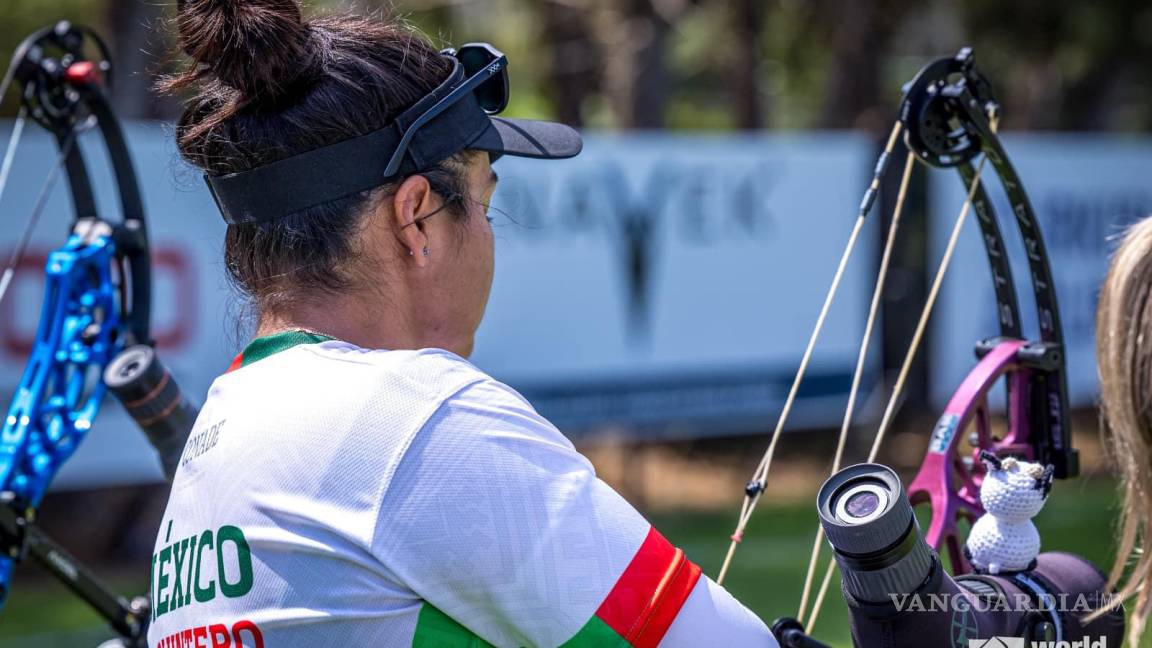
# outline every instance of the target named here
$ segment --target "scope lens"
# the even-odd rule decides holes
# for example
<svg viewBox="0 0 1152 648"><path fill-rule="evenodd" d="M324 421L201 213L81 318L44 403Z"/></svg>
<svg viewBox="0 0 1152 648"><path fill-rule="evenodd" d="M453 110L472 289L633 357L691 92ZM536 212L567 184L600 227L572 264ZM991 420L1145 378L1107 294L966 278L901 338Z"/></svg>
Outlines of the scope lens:
<svg viewBox="0 0 1152 648"><path fill-rule="evenodd" d="M849 515L856 518L865 517L872 514L879 508L880 502L880 498L875 493L869 492L854 493L847 501L845 508Z"/></svg>
<svg viewBox="0 0 1152 648"><path fill-rule="evenodd" d="M859 525L875 519L883 515L892 497L886 487L869 480L850 484L834 496L834 509L836 518L841 522L852 525Z"/></svg>

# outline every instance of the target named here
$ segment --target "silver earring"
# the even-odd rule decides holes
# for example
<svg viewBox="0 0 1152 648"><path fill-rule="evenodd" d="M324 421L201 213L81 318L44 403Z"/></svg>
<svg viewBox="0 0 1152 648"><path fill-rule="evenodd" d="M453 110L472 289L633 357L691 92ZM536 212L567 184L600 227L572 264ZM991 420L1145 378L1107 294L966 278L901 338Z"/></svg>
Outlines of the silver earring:
<svg viewBox="0 0 1152 648"><path fill-rule="evenodd" d="M430 254L428 247L424 247L422 250L422 255L427 258Z"/></svg>

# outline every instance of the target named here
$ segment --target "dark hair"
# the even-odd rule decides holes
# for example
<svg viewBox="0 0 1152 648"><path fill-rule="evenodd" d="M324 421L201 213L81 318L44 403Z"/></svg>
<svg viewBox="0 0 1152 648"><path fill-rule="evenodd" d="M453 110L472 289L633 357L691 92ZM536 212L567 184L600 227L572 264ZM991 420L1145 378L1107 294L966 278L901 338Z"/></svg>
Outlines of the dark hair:
<svg viewBox="0 0 1152 648"><path fill-rule="evenodd" d="M239 172L383 128L442 82L452 68L429 41L403 26L363 17L331 16L305 21L296 0L180 0L176 22L183 51L193 60L189 70L161 81L161 89L171 92L195 88L176 129L179 151L186 160L211 174ZM225 242L225 260L229 278L255 300L261 310L273 310L313 293L344 290L353 282L345 264L355 254L354 239L363 213L395 188L395 183L307 209L268 223L228 226ZM463 184L460 154L424 172L434 192L451 201L449 211L462 216Z"/></svg>

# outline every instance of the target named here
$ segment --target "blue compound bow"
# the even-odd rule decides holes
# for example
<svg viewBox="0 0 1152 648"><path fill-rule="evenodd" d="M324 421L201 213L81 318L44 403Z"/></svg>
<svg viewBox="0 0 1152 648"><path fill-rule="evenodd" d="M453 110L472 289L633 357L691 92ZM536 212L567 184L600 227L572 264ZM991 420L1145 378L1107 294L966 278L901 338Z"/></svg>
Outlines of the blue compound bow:
<svg viewBox="0 0 1152 648"><path fill-rule="evenodd" d="M48 255L42 313L29 359L0 432L0 594L0 604L6 596L14 562L30 555L96 608L132 644L141 641L148 616L147 598L130 601L113 593L34 525L35 512L57 471L86 436L106 394L105 370L128 350L137 353L119 372L132 374L141 364L140 348L150 350L151 277L148 240L140 190L121 127L111 109L106 93L113 73L107 46L90 30L63 22L33 33L19 45L0 85L0 100L12 86L20 89L19 112L0 169L0 197L8 180L18 142L29 119L53 134L59 153L38 193L32 213L0 279L1 301L27 249L33 229L62 170L66 173L76 215L66 242ZM101 216L78 138L90 129L100 132L113 168L120 206L119 218ZM183 404L177 393L174 401L170 390L158 384L154 392L125 405L145 425L170 413L169 404ZM152 396L165 392L164 407Z"/></svg>
<svg viewBox="0 0 1152 648"><path fill-rule="evenodd" d="M104 92L112 71L103 42L89 31L62 23L29 36L18 48L4 81L18 83L22 90L20 110L5 158L8 170L25 121L29 117L54 135L60 151L37 199L33 214L0 282L1 300L25 251L32 231L61 167L67 172L76 218L66 243L49 255L46 267L45 299L31 355L0 435L0 487L28 505L37 506L51 479L89 430L106 391L101 374L117 352L135 343L148 343L151 283L146 228L138 184L120 125L111 111ZM102 133L116 177L122 212L117 222L100 217L78 137L94 127ZM84 58L87 43L94 43L101 56L99 62ZM0 175L0 192L4 189L7 173Z"/></svg>

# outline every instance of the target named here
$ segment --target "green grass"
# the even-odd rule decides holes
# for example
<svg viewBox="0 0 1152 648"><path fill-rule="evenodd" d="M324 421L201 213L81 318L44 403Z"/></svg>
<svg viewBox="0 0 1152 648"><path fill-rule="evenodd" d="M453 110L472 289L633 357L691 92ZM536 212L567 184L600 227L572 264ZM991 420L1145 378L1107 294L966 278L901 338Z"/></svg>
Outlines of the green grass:
<svg viewBox="0 0 1152 648"><path fill-rule="evenodd" d="M726 583L732 594L767 621L796 614L816 522L814 508L808 504L764 505L755 514ZM0 646L92 647L108 633L102 629L100 620L79 601L54 583L22 578L13 583L14 592L0 618ZM1052 499L1037 521L1046 550L1063 550L1081 554L1104 568L1111 565L1114 536L1115 506L1111 482L1098 478L1059 484ZM661 513L650 516L654 524L709 575L715 577L724 556L736 510L719 513ZM831 589L813 634L837 648L850 646L846 607L836 585ZM144 581L131 578L114 579L120 590L129 593L145 590ZM20 571L35 570L30 566L23 566ZM1152 646L1147 640L1141 646Z"/></svg>
<svg viewBox="0 0 1152 648"><path fill-rule="evenodd" d="M56 581L42 577L37 565L18 565L12 584L10 597L0 615L0 646L7 648L75 647L92 648L104 640L115 637L114 633L91 608ZM101 574L115 590L129 597L147 591L147 565L142 565L139 575Z"/></svg>

